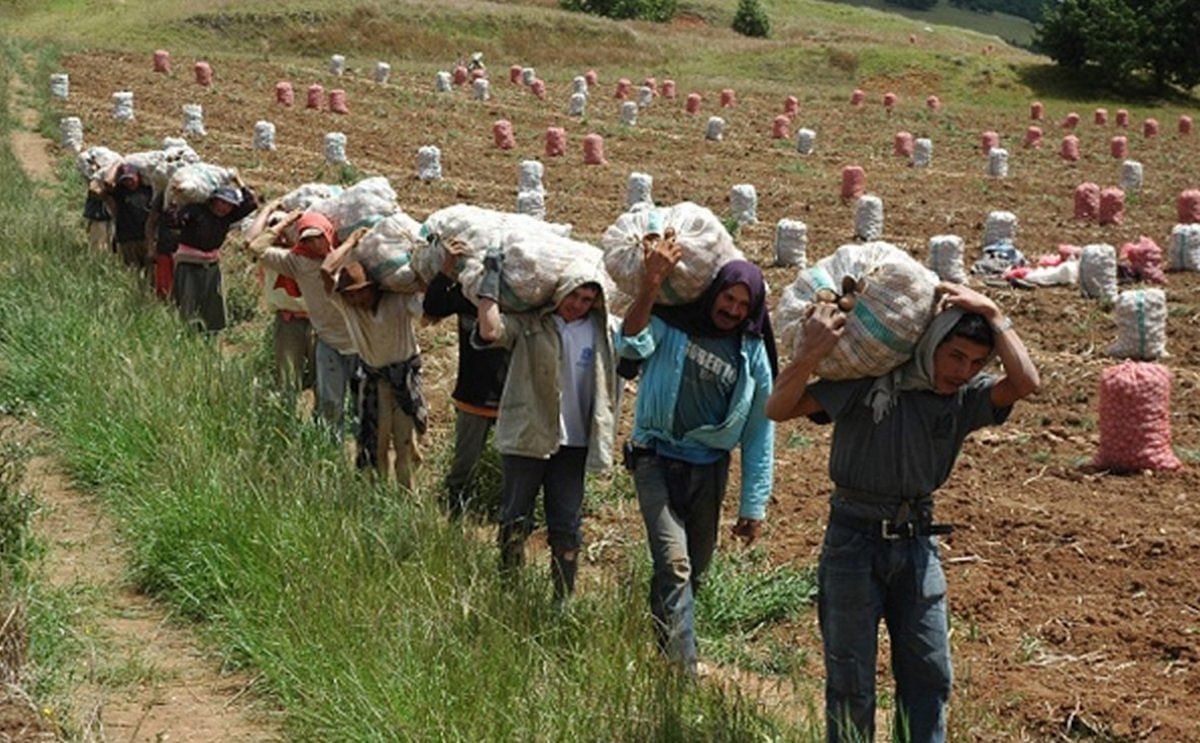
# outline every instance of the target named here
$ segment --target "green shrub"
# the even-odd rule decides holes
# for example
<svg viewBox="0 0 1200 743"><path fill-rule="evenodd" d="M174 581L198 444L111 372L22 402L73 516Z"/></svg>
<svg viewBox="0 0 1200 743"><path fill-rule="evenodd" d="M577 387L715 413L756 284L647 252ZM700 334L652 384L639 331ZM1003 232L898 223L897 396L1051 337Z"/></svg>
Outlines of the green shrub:
<svg viewBox="0 0 1200 743"><path fill-rule="evenodd" d="M559 4L563 9L603 16L616 19L637 19L661 22L669 21L674 17L677 7L677 0L559 0Z"/></svg>
<svg viewBox="0 0 1200 743"><path fill-rule="evenodd" d="M762 6L759 0L739 0L738 8L735 14L732 25L733 30L745 36L764 38L770 34L770 20L766 11Z"/></svg>

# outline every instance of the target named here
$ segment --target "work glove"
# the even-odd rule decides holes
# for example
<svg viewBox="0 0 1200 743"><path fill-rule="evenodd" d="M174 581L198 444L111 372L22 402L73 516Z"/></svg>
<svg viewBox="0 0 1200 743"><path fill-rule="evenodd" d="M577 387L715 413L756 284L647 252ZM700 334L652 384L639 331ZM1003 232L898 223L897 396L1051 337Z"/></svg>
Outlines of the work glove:
<svg viewBox="0 0 1200 743"><path fill-rule="evenodd" d="M487 298L495 301L499 301L501 273L503 258L503 254L499 248L494 247L488 249L484 256L483 262L484 270L477 294L481 298Z"/></svg>

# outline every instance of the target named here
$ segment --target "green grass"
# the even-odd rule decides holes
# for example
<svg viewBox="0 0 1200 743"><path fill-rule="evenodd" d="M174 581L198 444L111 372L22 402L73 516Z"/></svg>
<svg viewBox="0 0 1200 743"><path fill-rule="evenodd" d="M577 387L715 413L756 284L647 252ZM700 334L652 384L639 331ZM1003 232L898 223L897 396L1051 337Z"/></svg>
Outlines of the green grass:
<svg viewBox="0 0 1200 743"><path fill-rule="evenodd" d="M958 27L997 37L1008 42L1015 42L1020 45L1028 45L1032 40L1035 25L1026 19L1001 13L983 14L956 7L943 0L930 10L924 11L907 8L887 3L883 0L832 0L836 2L891 13L925 24ZM919 38L927 33L923 30L914 30Z"/></svg>

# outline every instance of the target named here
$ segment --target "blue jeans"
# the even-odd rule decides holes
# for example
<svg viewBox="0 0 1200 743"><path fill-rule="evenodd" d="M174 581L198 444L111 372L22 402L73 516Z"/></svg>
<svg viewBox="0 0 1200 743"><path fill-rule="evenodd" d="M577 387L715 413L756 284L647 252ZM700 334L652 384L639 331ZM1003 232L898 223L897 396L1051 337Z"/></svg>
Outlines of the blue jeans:
<svg viewBox="0 0 1200 743"><path fill-rule="evenodd" d="M886 622L892 647L892 669L897 689L895 739L917 742L944 742L946 733L945 707L950 694L952 675L949 646L945 577L939 559L937 537L925 536L893 540L831 523L826 532L818 569L819 593L818 607L826 667L826 715L829 741L874 740L875 682L878 624L881 618Z"/></svg>
<svg viewBox="0 0 1200 743"><path fill-rule="evenodd" d="M701 587L703 574L711 562L717 541L720 509L728 477L729 457L727 453L710 465L696 465L657 456L648 451L637 455L633 476L654 565L650 591L650 604L659 645L668 657L690 671L695 669L697 654L694 626L694 597Z"/></svg>
<svg viewBox="0 0 1200 743"><path fill-rule="evenodd" d="M318 338L316 346L316 413L318 418L330 427L338 441L342 440L344 429L345 400L358 360L357 354L342 354Z"/></svg>

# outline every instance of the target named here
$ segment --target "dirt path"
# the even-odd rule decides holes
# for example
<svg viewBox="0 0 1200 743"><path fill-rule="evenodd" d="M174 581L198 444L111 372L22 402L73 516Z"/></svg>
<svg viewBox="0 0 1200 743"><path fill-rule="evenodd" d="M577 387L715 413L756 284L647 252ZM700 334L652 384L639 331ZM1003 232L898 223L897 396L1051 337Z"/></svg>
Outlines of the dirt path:
<svg viewBox="0 0 1200 743"><path fill-rule="evenodd" d="M48 547L43 562L43 579L52 587L81 598L83 625L78 628L88 647L79 684L72 695L70 709L55 714L69 731L83 741L271 741L282 737L268 712L252 709L254 680L239 674L221 672L219 659L204 655L189 631L173 624L169 613L127 584L128 563L113 525L91 498L73 489L52 459L40 455L29 462L24 485L41 504L33 528ZM54 180L53 144L36 132L38 113L23 102L26 85L15 73L10 82L9 110L15 112L22 128L11 131L11 148L27 175L45 183ZM39 435L33 429L17 423L15 435L31 441Z"/></svg>
<svg viewBox="0 0 1200 743"><path fill-rule="evenodd" d="M24 81L14 72L9 81L9 110L14 112L21 128L14 128L10 134L10 143L12 151L24 171L34 180L46 182L54 179L54 164L51 154L52 143L36 132L39 118L38 112L25 104L22 100L27 90Z"/></svg>
<svg viewBox="0 0 1200 743"><path fill-rule="evenodd" d="M93 643L65 722L86 741L255 741L276 739L280 736L265 714L251 709L253 681L240 674L221 673L218 660L204 655L188 631L172 624L170 615L126 583L128 565L112 524L90 498L74 490L50 458L36 457L29 462L25 483L42 504L34 529L49 547L43 565L45 580L55 588L86 597L82 635Z"/></svg>

